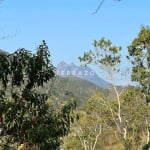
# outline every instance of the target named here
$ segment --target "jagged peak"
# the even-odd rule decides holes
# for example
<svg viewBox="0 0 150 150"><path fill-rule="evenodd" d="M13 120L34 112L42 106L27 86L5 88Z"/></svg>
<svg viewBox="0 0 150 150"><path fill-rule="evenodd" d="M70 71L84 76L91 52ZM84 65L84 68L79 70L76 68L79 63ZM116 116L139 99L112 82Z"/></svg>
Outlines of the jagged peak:
<svg viewBox="0 0 150 150"><path fill-rule="evenodd" d="M81 78L89 81L93 83L102 87L109 87L110 85L111 84L107 82L97 75L95 71L90 68L91 67L78 66L73 63L71 63L69 64L64 61L61 61L58 66L57 69L57 75L66 77L68 76L72 76Z"/></svg>

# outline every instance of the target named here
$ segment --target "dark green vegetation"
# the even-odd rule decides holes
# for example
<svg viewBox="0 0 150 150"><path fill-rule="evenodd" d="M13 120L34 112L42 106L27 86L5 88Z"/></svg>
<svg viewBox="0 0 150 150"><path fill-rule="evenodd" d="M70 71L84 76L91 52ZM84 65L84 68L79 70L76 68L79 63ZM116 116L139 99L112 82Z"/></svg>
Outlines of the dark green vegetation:
<svg viewBox="0 0 150 150"><path fill-rule="evenodd" d="M18 145L23 144L31 149L57 149L61 142L62 137L68 134L71 121L71 112L74 107L75 109L75 103L69 103L60 107L59 109L54 109L48 102L48 96L44 93L40 94L33 90L36 87L42 87L44 83L45 83L52 79L55 75L53 66L50 60L50 54L47 46L44 40L38 48L36 54L32 54L32 53L24 49L20 49L12 54L6 54L2 52L0 54L0 79L2 87L0 91L0 135L1 149L13 149L10 145ZM4 93L9 92L9 96Z"/></svg>
<svg viewBox="0 0 150 150"><path fill-rule="evenodd" d="M94 41L93 46L94 49L84 53L83 57L79 57L80 60L84 65L93 64L104 71L111 80L112 87L107 89L103 89L89 82L73 76L63 78L55 75L55 69L50 60L50 55L45 40L38 48L36 54L34 54L24 49L20 49L11 55L4 52L0 52L0 79L1 83L0 98L0 142L2 149L10 149L39 150L59 149L66 150L110 150L149 150L150 146L150 74L150 27L142 27L138 35L128 47L128 54L127 59L132 63L131 80L137 82L138 86L134 87L135 86L116 86L116 75L120 73L121 69L120 68L122 62L121 51L121 47L113 45L111 41L104 38Z"/></svg>
<svg viewBox="0 0 150 150"><path fill-rule="evenodd" d="M139 31L138 37L134 39L132 43L128 48L129 52L129 56L126 57L131 61L131 62L133 66L132 71L132 80L138 82L142 88L143 92L144 93L146 98L146 102L149 103L150 101L150 28L148 27L142 27L140 33Z"/></svg>

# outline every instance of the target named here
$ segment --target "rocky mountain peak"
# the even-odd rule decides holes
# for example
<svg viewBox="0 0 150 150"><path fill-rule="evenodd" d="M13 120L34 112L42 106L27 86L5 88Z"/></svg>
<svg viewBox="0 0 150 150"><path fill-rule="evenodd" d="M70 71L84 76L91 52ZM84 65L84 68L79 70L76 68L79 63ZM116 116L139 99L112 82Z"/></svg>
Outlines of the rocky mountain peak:
<svg viewBox="0 0 150 150"><path fill-rule="evenodd" d="M87 80L101 87L110 87L111 85L111 84L107 82L98 76L95 71L88 67L80 66L75 65L74 63L68 64L66 62L62 61L58 64L57 69L57 75L61 76L66 77L72 76L81 78L82 79Z"/></svg>

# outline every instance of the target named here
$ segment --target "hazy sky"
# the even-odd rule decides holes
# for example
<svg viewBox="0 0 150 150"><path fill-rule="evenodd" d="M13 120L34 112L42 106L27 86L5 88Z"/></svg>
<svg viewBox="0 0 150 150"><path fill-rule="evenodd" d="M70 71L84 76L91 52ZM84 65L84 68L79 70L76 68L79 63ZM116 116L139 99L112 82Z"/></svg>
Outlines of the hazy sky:
<svg viewBox="0 0 150 150"><path fill-rule="evenodd" d="M136 36L140 29L141 25L150 25L150 0L123 0L119 2L112 0L105 0L105 2L97 14L93 15L92 16L92 12L94 12L101 0L4 0L0 5L0 48L12 52L22 47L34 52L36 48L41 42L44 39L47 43L49 47L52 57L52 62L56 65L62 60L63 60L69 63L73 62L79 65L78 56L82 55L84 51L92 49L92 44L93 40L97 40L104 37L111 40L114 44L118 45L123 46L123 50L122 55L125 55L127 52L127 47Z"/></svg>

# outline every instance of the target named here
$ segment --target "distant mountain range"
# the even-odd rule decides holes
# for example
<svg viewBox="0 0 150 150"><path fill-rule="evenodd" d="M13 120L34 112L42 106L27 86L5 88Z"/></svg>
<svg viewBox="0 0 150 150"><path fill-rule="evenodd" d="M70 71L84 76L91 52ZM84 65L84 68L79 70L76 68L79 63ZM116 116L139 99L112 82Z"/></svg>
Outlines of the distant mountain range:
<svg viewBox="0 0 150 150"><path fill-rule="evenodd" d="M77 77L81 79L87 80L95 84L100 87L106 88L111 87L111 84L108 82L104 80L97 75L95 71L88 67L80 66L78 66L73 63L71 64L67 64L67 63L63 61L59 63L57 67L57 75L64 77L70 77L68 76Z"/></svg>

